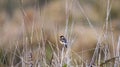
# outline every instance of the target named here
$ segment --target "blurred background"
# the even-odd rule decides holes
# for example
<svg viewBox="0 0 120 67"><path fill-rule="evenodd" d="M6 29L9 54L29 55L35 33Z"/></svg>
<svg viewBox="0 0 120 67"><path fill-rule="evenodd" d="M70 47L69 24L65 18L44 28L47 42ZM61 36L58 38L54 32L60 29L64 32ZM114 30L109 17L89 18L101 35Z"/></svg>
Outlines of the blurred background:
<svg viewBox="0 0 120 67"><path fill-rule="evenodd" d="M79 52L83 50L85 50L95 48L97 41L98 37L95 35L101 35L103 30L103 28L106 22L107 10L108 6L107 8L108 1L106 0L20 0L0 0L0 51L1 49L0 55L0 59L2 59L2 52L6 51L6 54L13 50L15 49L16 43L17 43L20 48L21 49L22 49L24 45L28 44L30 48L32 46L33 51L37 49L35 48L40 44L44 41L46 46L47 44L48 46L49 42L50 42L56 45L57 44L59 44L59 47L63 47L62 46L59 42L59 37L60 35L64 35L67 36L73 47L72 48L74 51ZM114 0L116 1L110 0L110 10L108 9L110 12L108 19L109 24L110 24L108 28L110 32L112 31L113 32L114 40L115 40L114 45L117 44L119 35L120 33L120 10L119 3L120 5L120 0ZM90 51L85 53L85 59L90 59L91 55L93 52ZM111 43L111 37L109 37L108 40L109 43ZM9 63L4 61L3 63L1 60L2 64L0 65ZM112 34L110 33L109 33L110 36ZM26 43L26 39L27 37L27 41ZM43 33L43 34L41 33L42 31ZM93 27L90 26L92 25ZM17 63L16 61L15 64Z"/></svg>

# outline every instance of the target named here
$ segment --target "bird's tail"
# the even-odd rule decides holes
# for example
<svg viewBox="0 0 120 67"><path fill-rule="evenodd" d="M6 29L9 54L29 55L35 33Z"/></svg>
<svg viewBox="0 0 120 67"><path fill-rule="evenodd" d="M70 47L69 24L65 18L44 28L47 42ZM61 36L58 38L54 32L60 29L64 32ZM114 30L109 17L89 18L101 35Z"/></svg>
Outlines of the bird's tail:
<svg viewBox="0 0 120 67"><path fill-rule="evenodd" d="M67 44L65 44L66 49L67 48Z"/></svg>

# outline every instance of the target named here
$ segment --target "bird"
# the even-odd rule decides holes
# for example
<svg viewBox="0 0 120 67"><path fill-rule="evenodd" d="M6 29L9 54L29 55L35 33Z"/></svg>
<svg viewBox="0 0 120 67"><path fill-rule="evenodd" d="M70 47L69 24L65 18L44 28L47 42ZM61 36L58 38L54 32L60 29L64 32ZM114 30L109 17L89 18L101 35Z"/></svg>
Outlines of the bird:
<svg viewBox="0 0 120 67"><path fill-rule="evenodd" d="M63 44L67 49L67 44L68 44L67 40L62 34L60 37L60 43Z"/></svg>

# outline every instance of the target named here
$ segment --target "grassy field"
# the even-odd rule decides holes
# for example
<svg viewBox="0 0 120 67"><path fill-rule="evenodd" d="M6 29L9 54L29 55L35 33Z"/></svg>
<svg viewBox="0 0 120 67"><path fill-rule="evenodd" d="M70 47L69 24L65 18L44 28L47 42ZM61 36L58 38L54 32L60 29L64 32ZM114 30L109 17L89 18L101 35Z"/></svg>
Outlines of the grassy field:
<svg viewBox="0 0 120 67"><path fill-rule="evenodd" d="M114 0L59 0L9 0L3 1L5 0L0 0L0 67L120 67L120 14L119 12L120 10L119 6L120 2L119 0L112 1ZM65 36L65 37L67 41L67 48L62 44L60 42L60 37L61 35Z"/></svg>

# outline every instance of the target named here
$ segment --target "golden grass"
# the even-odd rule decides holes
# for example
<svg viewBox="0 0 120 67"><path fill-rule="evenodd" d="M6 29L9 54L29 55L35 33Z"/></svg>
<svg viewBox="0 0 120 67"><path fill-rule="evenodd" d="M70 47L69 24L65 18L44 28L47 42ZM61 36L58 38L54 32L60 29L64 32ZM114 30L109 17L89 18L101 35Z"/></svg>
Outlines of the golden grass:
<svg viewBox="0 0 120 67"><path fill-rule="evenodd" d="M0 67L12 66L21 67L63 67L85 67L91 65L89 66L107 67L112 66L119 67L120 64L118 64L119 60L119 52L120 48L118 48L119 46L119 19L118 22L114 21L111 21L113 24L110 27L110 23L107 24L109 15L106 16L106 20L105 24L102 26L103 21L98 28L97 26L100 24L97 22L102 22L101 16L105 16L106 15L100 15L98 11L91 6L87 5L83 2L80 2L85 5L81 5L78 1L72 1L68 2L64 1L60 0L62 1L57 1L51 2L41 8L41 10L37 9L33 7L27 8L23 8L21 4L22 9L17 9L15 10L12 18L11 19L7 19L7 17L6 13L2 12L2 17L0 17ZM59 43L59 36L61 35L65 35L68 41L68 47L66 50L63 45ZM93 24L93 28L90 24L90 23ZM86 8L85 11L83 9L80 8ZM108 29L105 28L109 25ZM91 23L90 20L94 21ZM94 25L96 24L95 21L98 25ZM88 12L86 13L84 12L86 11ZM103 6L105 5L100 5ZM83 6L85 7L80 7Z"/></svg>

